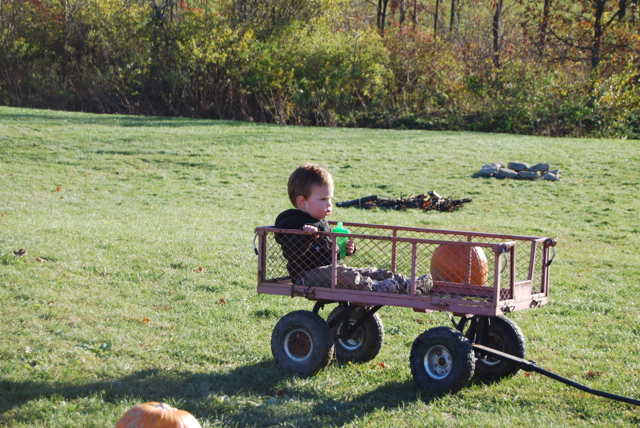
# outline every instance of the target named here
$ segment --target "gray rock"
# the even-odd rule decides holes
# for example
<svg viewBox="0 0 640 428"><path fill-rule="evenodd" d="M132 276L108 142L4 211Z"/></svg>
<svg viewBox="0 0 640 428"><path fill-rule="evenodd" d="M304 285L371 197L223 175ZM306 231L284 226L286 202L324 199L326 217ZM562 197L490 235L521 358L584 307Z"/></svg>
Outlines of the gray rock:
<svg viewBox="0 0 640 428"><path fill-rule="evenodd" d="M529 169L530 165L525 163L519 162L510 162L508 165L508 169L510 169L516 171L520 171L524 170Z"/></svg>
<svg viewBox="0 0 640 428"><path fill-rule="evenodd" d="M494 175L496 171L494 168L481 168L476 174L477 176L482 177L490 177Z"/></svg>
<svg viewBox="0 0 640 428"><path fill-rule="evenodd" d="M544 172L548 171L550 166L549 165L548 163L539 163L529 168L529 171L537 171Z"/></svg>
<svg viewBox="0 0 640 428"><path fill-rule="evenodd" d="M550 172L548 172L542 176L542 180L543 179L551 181L558 181L559 179L559 177L557 175Z"/></svg>
<svg viewBox="0 0 640 428"><path fill-rule="evenodd" d="M537 171L519 171L518 174L519 178L526 179L537 179L539 176Z"/></svg>
<svg viewBox="0 0 640 428"><path fill-rule="evenodd" d="M497 164L487 164L482 167L482 169L477 172L477 175L481 177L489 177L493 175L499 170L499 166L494 166Z"/></svg>
<svg viewBox="0 0 640 428"><path fill-rule="evenodd" d="M519 174L515 171L511 169L507 168L500 168L499 172L496 174L496 178L517 178Z"/></svg>

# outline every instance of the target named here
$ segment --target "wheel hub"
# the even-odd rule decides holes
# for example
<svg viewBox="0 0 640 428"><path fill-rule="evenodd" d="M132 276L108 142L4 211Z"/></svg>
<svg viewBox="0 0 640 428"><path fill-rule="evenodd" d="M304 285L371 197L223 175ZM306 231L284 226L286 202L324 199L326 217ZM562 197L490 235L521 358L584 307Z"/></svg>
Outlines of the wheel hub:
<svg viewBox="0 0 640 428"><path fill-rule="evenodd" d="M352 333L350 337L337 339L341 346L350 351L356 350L361 346L364 341L364 329L361 327L356 331ZM337 330L337 334L339 335L343 334L343 329L341 324ZM354 325L356 321L349 319L349 329Z"/></svg>
<svg viewBox="0 0 640 428"><path fill-rule="evenodd" d="M313 342L310 336L303 330L297 329L288 333L284 341L284 349L287 356L293 360L299 362L305 361L311 354L313 347Z"/></svg>
<svg viewBox="0 0 640 428"><path fill-rule="evenodd" d="M429 376L437 380L445 379L450 373L453 367L453 358L451 353L447 348L442 345L434 345L428 349L424 356L424 367Z"/></svg>

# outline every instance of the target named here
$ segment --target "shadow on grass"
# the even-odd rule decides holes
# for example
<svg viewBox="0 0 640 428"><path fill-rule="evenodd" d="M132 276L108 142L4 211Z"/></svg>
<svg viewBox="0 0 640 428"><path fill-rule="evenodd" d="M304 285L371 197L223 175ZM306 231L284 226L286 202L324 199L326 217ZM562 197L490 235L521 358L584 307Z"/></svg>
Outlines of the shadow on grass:
<svg viewBox="0 0 640 428"><path fill-rule="evenodd" d="M0 413L5 414L13 409L17 409L34 400L51 398L69 400L88 398L97 396L106 402L118 403L121 399L136 402L158 401L171 403L194 414L200 421L222 422L226 425L255 426L290 424L297 426L313 426L342 425L365 417L368 413L381 409L392 410L417 400L430 401L434 397L424 394L423 396L410 381L388 383L368 393L354 396L349 399L336 399L319 392L304 382L299 385L280 390L283 381L291 378L291 374L280 369L271 360L252 365L244 366L226 373L190 373L165 371L158 369L143 370L117 380L75 385L33 380L18 382L0 381Z"/></svg>
<svg viewBox="0 0 640 428"><path fill-rule="evenodd" d="M0 112L4 123L10 122L14 122L22 124L27 124L31 121L48 121L55 122L59 125L97 125L131 127L171 127L218 126L222 125L229 126L269 126L269 125L238 121L224 120L200 119L168 117L142 116L131 116L81 113L63 112L56 113L48 110L30 110L24 113L20 113L9 110Z"/></svg>
<svg viewBox="0 0 640 428"><path fill-rule="evenodd" d="M326 398L318 401L306 419L299 419L295 421L295 426L318 426L335 425L340 426L360 420L376 410L400 410L405 406L420 400L427 404L439 396L417 389L413 381L398 381L385 384L368 393L352 397L349 401ZM322 419L323 424L313 424L317 419ZM317 416L312 418L311 414Z"/></svg>

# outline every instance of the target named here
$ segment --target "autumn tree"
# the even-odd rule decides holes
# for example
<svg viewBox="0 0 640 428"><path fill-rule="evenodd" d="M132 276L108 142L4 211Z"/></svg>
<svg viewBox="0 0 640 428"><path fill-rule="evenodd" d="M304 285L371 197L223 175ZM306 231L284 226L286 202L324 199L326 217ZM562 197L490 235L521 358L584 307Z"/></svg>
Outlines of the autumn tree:
<svg viewBox="0 0 640 428"><path fill-rule="evenodd" d="M555 51L551 54L558 60L565 60L587 63L591 71L596 71L603 60L611 58L614 53L627 52L632 49L631 38L633 31L625 20L627 12L627 0L578 0L574 2L552 2L545 0L540 32L541 50L547 41L552 38L555 45Z"/></svg>
<svg viewBox="0 0 640 428"><path fill-rule="evenodd" d="M494 11L492 23L492 30L493 52L493 61L495 69L500 67L500 55L502 35L502 20L503 4L503 0L494 0Z"/></svg>

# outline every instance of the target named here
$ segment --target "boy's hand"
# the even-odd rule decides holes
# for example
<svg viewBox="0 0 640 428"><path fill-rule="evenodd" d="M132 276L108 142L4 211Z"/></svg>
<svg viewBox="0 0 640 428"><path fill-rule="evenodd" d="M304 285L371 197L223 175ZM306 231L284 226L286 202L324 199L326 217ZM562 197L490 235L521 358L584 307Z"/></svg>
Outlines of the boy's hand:
<svg viewBox="0 0 640 428"><path fill-rule="evenodd" d="M310 233L318 232L318 228L312 225L304 225L302 229L304 231Z"/></svg>
<svg viewBox="0 0 640 428"><path fill-rule="evenodd" d="M346 244L346 253L347 255L351 255L354 254L355 250L355 244L353 240L348 240Z"/></svg>
<svg viewBox="0 0 640 428"><path fill-rule="evenodd" d="M310 233L314 233L318 232L318 228L314 226L310 225L304 225L302 229L305 232ZM319 238L319 235L315 235L315 238Z"/></svg>

